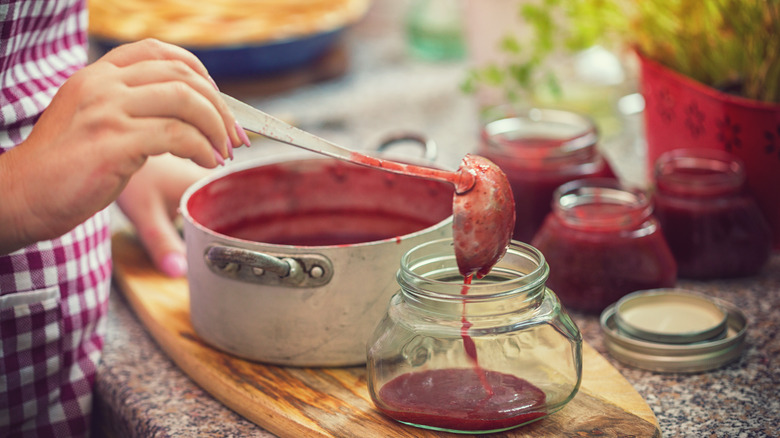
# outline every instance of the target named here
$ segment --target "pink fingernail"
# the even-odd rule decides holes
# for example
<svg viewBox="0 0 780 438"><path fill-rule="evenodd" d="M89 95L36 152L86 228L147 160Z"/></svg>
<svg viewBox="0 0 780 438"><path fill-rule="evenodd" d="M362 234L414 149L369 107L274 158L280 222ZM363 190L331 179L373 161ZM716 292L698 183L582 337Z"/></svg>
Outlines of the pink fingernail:
<svg viewBox="0 0 780 438"><path fill-rule="evenodd" d="M170 277L181 277L187 273L187 262L185 257L183 254L176 252L172 252L165 255L161 261L160 270L166 275Z"/></svg>
<svg viewBox="0 0 780 438"><path fill-rule="evenodd" d="M244 145L248 146L247 147L251 146L251 143L245 131L244 130L237 121L236 121L235 125L237 134L242 141Z"/></svg>
<svg viewBox="0 0 780 438"><path fill-rule="evenodd" d="M215 148L214 151L214 156L216 160L219 165L224 166L225 164L224 158L221 155Z"/></svg>
<svg viewBox="0 0 780 438"><path fill-rule="evenodd" d="M211 83L216 90L219 91L219 88L217 84L214 79L210 76L208 76L208 78Z"/></svg>
<svg viewBox="0 0 780 438"><path fill-rule="evenodd" d="M232 160L234 159L234 152L233 150L234 148L232 140L228 137L226 146L228 151L229 159Z"/></svg>

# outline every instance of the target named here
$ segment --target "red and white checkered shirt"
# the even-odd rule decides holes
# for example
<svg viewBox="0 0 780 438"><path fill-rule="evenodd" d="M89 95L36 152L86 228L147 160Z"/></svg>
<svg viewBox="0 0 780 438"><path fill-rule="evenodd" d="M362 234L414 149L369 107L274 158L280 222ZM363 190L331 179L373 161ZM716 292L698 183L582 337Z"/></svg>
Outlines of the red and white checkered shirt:
<svg viewBox="0 0 780 438"><path fill-rule="evenodd" d="M109 216L105 209L60 238L37 243L13 253L0 256L0 437L22 436L59 437L87 436L97 364L102 350L111 272ZM0 0L0 154L18 144L28 136L33 125L60 85L74 72L86 64L86 6L84 0ZM0 209L3 204L3 193L0 193Z"/></svg>

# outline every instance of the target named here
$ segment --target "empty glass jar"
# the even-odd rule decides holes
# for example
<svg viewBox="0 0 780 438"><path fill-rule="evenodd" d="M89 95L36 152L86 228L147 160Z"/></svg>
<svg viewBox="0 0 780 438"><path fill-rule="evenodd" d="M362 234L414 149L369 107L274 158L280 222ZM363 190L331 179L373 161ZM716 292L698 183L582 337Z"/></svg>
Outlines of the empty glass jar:
<svg viewBox="0 0 780 438"><path fill-rule="evenodd" d="M614 172L598 149L599 134L595 123L589 118L576 113L561 110L534 108L526 110L519 110L509 106L503 106L487 111L481 133L480 154L494 162L504 171L512 187L516 209L516 219L513 239L529 243L551 209L551 203L555 189L566 182L587 177L615 177Z"/></svg>
<svg viewBox="0 0 780 438"><path fill-rule="evenodd" d="M771 230L756 202L746 189L744 166L738 158L725 151L713 149L675 149L661 155L656 162L654 170L655 190L654 197L655 213L661 223L662 229L677 262L679 276L685 278L705 279L737 277L755 274L767 263L772 250Z"/></svg>
<svg viewBox="0 0 780 438"><path fill-rule="evenodd" d="M367 363L370 394L378 410L395 420L418 427L451 432L484 433L508 430L539 419L559 410L574 397L580 385L582 368L581 336L577 327L563 309L557 297L545 284L548 268L543 255L530 245L513 241L504 257L487 276L467 286L457 267L451 238L429 242L416 247L403 256L397 278L401 289L392 297L386 314L369 340Z"/></svg>
<svg viewBox="0 0 780 438"><path fill-rule="evenodd" d="M549 286L554 290L566 307L587 312L599 312L625 295L640 290L673 287L677 277L676 263L652 211L650 200L642 191L624 188L617 180L596 178L573 181L560 186L553 197L553 209L531 243L545 255L550 267Z"/></svg>

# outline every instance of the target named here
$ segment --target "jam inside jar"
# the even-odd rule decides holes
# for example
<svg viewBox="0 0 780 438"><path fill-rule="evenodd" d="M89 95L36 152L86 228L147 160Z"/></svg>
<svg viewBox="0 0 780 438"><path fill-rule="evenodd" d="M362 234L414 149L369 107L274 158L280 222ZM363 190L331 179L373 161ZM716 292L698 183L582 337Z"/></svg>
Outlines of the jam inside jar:
<svg viewBox="0 0 780 438"><path fill-rule="evenodd" d="M576 113L561 110L534 108L527 110L518 110L503 105L485 113L479 153L497 164L507 176L515 198L516 218L513 239L529 243L548 214L555 189L566 182L587 177L615 178L615 174L607 161L598 150L599 135L596 125L591 119Z"/></svg>
<svg viewBox="0 0 780 438"><path fill-rule="evenodd" d="M758 273L767 262L772 252L771 230L756 202L747 191L744 167L741 161L726 151L711 149L675 149L660 156L655 164L654 173L655 191L654 195L655 213L677 262L679 277L697 279L725 278L746 276Z"/></svg>
<svg viewBox="0 0 780 438"><path fill-rule="evenodd" d="M580 386L582 369L581 334L552 291L545 284L549 270L542 253L529 245L518 242L511 243L505 256L486 276L466 284L457 267L451 239L442 239L417 246L404 255L397 276L400 289L391 299L387 312L368 342L368 385L371 397L379 411L399 422L423 428L460 433L490 433L511 429L543 418L557 411L573 398Z"/></svg>
<svg viewBox="0 0 780 438"><path fill-rule="evenodd" d="M549 286L554 289L566 307L586 312L599 312L625 295L640 290L673 287L677 277L676 263L652 210L651 200L641 191L624 188L617 180L596 178L573 181L560 186L554 194L553 209L531 243L545 255L550 265Z"/></svg>

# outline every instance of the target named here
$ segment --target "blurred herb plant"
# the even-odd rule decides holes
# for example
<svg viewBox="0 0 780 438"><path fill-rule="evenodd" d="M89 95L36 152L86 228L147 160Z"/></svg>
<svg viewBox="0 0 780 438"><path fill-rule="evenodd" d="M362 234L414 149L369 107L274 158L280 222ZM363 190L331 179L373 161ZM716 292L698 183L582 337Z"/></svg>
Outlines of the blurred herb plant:
<svg viewBox="0 0 780 438"><path fill-rule="evenodd" d="M478 66L471 70L462 84L464 91L471 92L482 86L502 88L509 102L532 96L543 86L553 95L560 97L562 90L550 60L556 54L574 53L597 44L613 49L624 47L633 48L643 55L697 81L720 90L757 100L776 103L780 102L780 0L540 0L534 3L520 2L517 10L520 20L531 29L533 37L523 42L510 32L498 42L500 52L506 56L506 63Z"/></svg>

